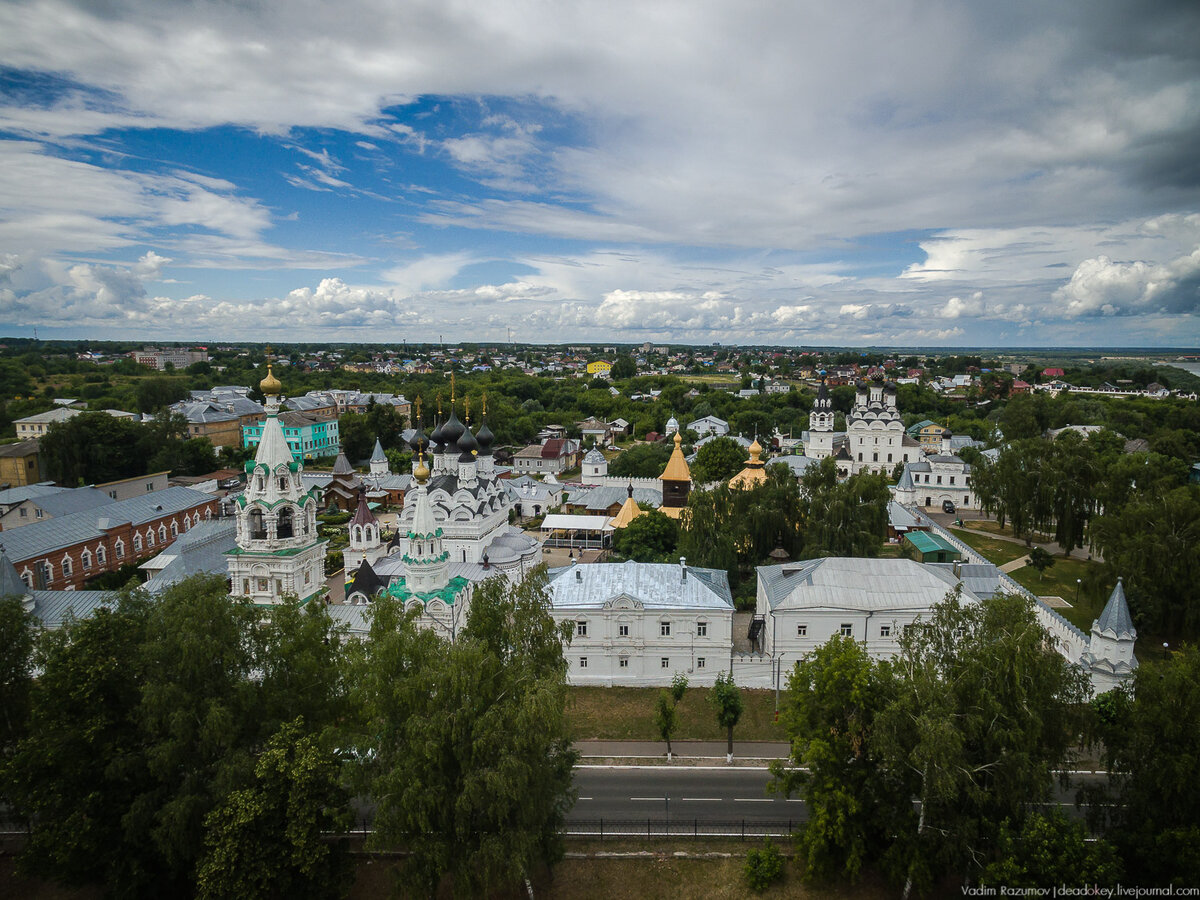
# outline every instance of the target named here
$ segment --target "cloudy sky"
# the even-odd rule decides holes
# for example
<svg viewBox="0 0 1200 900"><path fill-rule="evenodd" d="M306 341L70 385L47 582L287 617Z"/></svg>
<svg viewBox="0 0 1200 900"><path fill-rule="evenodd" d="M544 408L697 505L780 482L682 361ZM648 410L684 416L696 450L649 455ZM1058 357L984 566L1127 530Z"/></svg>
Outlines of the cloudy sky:
<svg viewBox="0 0 1200 900"><path fill-rule="evenodd" d="M1049 2L758 2L754 0L488 0L210 0L0 0L0 334L165 339L496 340L580 340L979 346L1196 346L1200 341L1200 2Z"/></svg>

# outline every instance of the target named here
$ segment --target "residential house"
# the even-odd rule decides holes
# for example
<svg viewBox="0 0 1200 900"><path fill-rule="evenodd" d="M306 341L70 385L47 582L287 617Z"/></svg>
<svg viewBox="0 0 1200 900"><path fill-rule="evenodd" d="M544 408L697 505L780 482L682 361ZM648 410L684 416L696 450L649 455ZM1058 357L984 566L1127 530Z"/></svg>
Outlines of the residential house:
<svg viewBox="0 0 1200 900"><path fill-rule="evenodd" d="M316 459L335 455L340 452L337 420L318 420L303 413L293 412L283 412L279 416L285 438L296 461ZM243 428L243 446L257 449L266 423L265 419Z"/></svg>
<svg viewBox="0 0 1200 900"><path fill-rule="evenodd" d="M0 487L16 487L34 484L42 480L44 475L37 439L31 438L0 446Z"/></svg>
<svg viewBox="0 0 1200 900"><path fill-rule="evenodd" d="M531 444L516 453L513 458L513 471L519 474L560 474L578 465L580 458L580 450L578 441L563 438L551 438L541 444Z"/></svg>

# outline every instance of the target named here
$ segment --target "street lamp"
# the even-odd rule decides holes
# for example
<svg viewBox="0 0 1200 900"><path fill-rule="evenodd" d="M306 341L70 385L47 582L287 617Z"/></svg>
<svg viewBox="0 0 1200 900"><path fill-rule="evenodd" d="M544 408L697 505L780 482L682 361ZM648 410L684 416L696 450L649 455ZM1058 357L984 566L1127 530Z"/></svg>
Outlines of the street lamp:
<svg viewBox="0 0 1200 900"><path fill-rule="evenodd" d="M1077 577L1077 588L1075 600L1075 605L1078 606L1079 599L1079 595L1081 583L1081 579Z"/></svg>

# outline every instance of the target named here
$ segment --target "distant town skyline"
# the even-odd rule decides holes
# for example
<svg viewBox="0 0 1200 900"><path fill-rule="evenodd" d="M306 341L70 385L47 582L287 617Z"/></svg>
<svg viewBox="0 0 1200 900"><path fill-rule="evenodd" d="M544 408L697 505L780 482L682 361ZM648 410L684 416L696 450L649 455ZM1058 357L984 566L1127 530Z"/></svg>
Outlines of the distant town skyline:
<svg viewBox="0 0 1200 900"><path fill-rule="evenodd" d="M1200 6L1188 3L1084 3L783 5L586 3L558 5L377 2L222 4L33 0L0 4L0 334L54 338L227 341L508 342L580 342L972 348L1188 348L1200 344L1200 173L1194 152L1200 128Z"/></svg>

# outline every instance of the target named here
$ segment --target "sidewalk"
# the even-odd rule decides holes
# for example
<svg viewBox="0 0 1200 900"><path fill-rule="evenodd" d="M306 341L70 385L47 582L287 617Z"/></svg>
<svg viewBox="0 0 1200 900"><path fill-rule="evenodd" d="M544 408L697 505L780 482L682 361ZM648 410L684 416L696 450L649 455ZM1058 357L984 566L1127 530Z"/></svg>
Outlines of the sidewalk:
<svg viewBox="0 0 1200 900"><path fill-rule="evenodd" d="M575 742L574 746L582 758L635 759L666 758L666 744L662 741L607 741L592 740ZM708 741L674 740L672 744L673 759L725 759L727 748L726 741ZM734 740L734 759L776 759L788 757L790 748L788 742L746 741Z"/></svg>
<svg viewBox="0 0 1200 900"><path fill-rule="evenodd" d="M995 517L986 515L978 511L960 511L954 514L946 514L936 510L921 508L924 513L945 528L960 527L975 534L1000 541L1026 546L1024 539L971 527L972 522L983 521L996 522ZM1026 549L1038 547L1055 556L1061 555L1078 560L1086 560L1096 562L1103 562L1103 558L1098 552L1086 548L1073 548L1069 555L1059 543L1052 541L1047 543L1033 542ZM962 526L955 526L955 519L962 519Z"/></svg>

